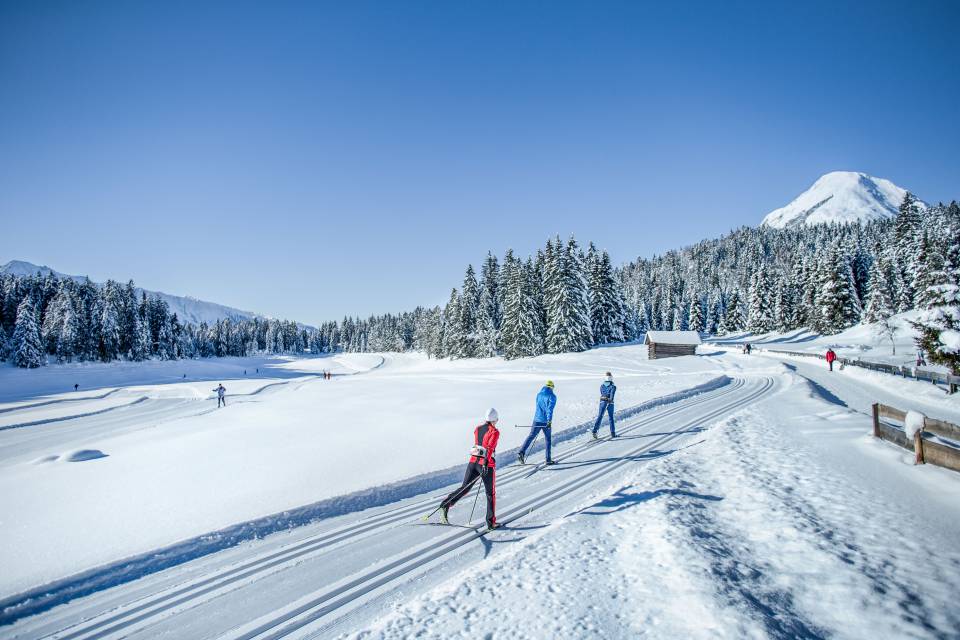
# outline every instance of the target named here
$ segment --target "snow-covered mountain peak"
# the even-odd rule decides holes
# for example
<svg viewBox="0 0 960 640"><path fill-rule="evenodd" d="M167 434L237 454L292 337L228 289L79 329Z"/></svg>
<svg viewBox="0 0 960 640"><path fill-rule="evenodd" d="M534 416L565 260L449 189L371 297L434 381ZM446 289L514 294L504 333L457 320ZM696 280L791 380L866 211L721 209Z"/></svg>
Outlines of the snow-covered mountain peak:
<svg viewBox="0 0 960 640"><path fill-rule="evenodd" d="M820 178L807 190L786 206L770 212L763 220L763 225L778 228L834 223L844 224L896 216L907 190L885 179L873 177L861 172L835 171L826 174ZM918 206L925 207L925 203L918 201Z"/></svg>

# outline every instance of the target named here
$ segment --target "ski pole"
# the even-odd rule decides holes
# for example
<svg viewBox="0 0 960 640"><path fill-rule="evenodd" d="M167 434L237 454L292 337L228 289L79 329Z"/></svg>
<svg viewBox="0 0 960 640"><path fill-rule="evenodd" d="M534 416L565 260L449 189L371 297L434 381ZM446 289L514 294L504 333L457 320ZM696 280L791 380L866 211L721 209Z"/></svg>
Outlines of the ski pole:
<svg viewBox="0 0 960 640"><path fill-rule="evenodd" d="M440 505L428 514L421 519L427 520L441 509L443 505L443 501L441 501ZM477 476L468 486L468 491L477 480L479 480L480 476Z"/></svg>
<svg viewBox="0 0 960 640"><path fill-rule="evenodd" d="M482 483L478 483L477 490L475 495L475 499L471 513L470 520L469 518L468 523L471 523L472 521L475 510L479 495L480 489ZM478 476L478 480L479 478L481 476Z"/></svg>

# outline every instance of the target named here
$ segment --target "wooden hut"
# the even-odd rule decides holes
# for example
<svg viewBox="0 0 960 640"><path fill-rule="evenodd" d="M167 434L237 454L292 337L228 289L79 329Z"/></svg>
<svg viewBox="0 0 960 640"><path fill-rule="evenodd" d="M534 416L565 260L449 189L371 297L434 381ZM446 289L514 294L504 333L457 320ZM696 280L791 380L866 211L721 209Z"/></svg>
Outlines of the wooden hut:
<svg viewBox="0 0 960 640"><path fill-rule="evenodd" d="M648 345L648 358L653 359L689 355L695 355L697 345L701 344L699 333L695 331L648 331L644 339L644 344Z"/></svg>

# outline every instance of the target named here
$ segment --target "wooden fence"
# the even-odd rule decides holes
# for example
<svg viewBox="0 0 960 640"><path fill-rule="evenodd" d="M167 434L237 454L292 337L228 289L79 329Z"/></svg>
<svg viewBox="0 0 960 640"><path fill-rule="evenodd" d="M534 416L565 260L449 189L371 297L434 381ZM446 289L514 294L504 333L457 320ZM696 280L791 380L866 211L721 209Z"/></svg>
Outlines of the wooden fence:
<svg viewBox="0 0 960 640"><path fill-rule="evenodd" d="M960 471L960 426L934 418L924 417L924 428L917 432L912 441L908 439L902 427L886 423L885 419L904 424L906 419L906 412L886 405L875 403L873 407L873 436L888 441L915 452L915 463L920 464L929 463L956 471Z"/></svg>
<svg viewBox="0 0 960 640"><path fill-rule="evenodd" d="M916 367L894 365L864 361L858 358L838 357L834 366L854 366L908 378L931 382L933 384L939 383L945 385L948 394L956 393L960 384L960 376L920 369ZM825 355L805 352L798 352L752 346L754 350L799 357L811 357L825 360Z"/></svg>

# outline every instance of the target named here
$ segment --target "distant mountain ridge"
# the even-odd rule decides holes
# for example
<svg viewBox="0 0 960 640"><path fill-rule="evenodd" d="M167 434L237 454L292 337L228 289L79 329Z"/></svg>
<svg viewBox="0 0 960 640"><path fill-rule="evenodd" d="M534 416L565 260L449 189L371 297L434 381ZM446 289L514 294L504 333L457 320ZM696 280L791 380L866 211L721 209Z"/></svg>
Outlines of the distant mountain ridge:
<svg viewBox="0 0 960 640"><path fill-rule="evenodd" d="M837 171L826 174L817 180L810 188L784 207L772 211L763 219L762 226L777 228L787 228L835 223L843 224L895 217L907 191L888 180L874 177L861 172ZM918 200L917 205L927 209L926 203Z"/></svg>
<svg viewBox="0 0 960 640"><path fill-rule="evenodd" d="M176 313L180 321L196 324L203 322L211 324L220 319L245 320L257 317L266 317L259 314L201 300L187 296L178 296L165 293L147 290L138 287L136 291L145 291L148 296L156 296L167 302L172 313ZM18 276L28 276L38 274L45 275L50 274L62 278L69 278L79 282L86 280L86 276L79 276L60 273L46 266L39 266L28 262L17 260L11 260L0 267L0 274L10 274Z"/></svg>

